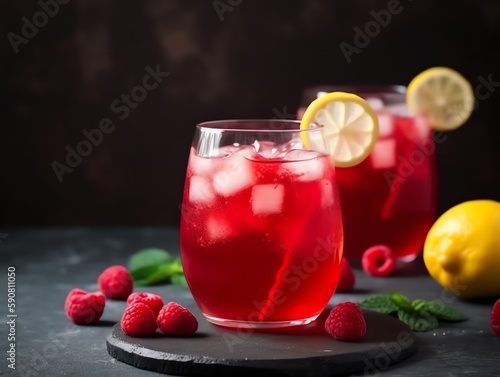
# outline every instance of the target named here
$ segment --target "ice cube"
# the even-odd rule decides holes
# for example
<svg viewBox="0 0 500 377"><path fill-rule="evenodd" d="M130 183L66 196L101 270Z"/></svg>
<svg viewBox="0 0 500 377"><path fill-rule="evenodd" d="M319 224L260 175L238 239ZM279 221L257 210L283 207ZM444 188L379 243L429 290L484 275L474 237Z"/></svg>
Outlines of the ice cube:
<svg viewBox="0 0 500 377"><path fill-rule="evenodd" d="M280 152L287 152L293 150L300 149L304 149L304 145L302 140L298 138L294 138L294 139L288 141L280 146Z"/></svg>
<svg viewBox="0 0 500 377"><path fill-rule="evenodd" d="M317 180L323 177L325 168L323 160L318 158L321 155L315 151L292 150L283 157L283 160L288 161L281 166L286 172L295 176L300 181L312 181Z"/></svg>
<svg viewBox="0 0 500 377"><path fill-rule="evenodd" d="M422 116L416 116L414 119L415 132L416 140L424 140L430 137L431 135L431 129L426 119Z"/></svg>
<svg viewBox="0 0 500 377"><path fill-rule="evenodd" d="M326 208L334 204L334 190L332 186L332 182L331 181L327 179L323 179L320 183L321 191L321 204L322 208Z"/></svg>
<svg viewBox="0 0 500 377"><path fill-rule="evenodd" d="M371 107L376 111L380 110L384 108L384 104L382 100L382 99L375 97L367 97L366 100Z"/></svg>
<svg viewBox="0 0 500 377"><path fill-rule="evenodd" d="M411 112L405 103L400 103L398 104L390 105L386 107L386 110L390 112L392 114L399 117L408 117L412 116Z"/></svg>
<svg viewBox="0 0 500 377"><path fill-rule="evenodd" d="M275 158L278 153L280 150L279 146L276 143L268 141L255 141L253 145L258 154L266 158Z"/></svg>
<svg viewBox="0 0 500 377"><path fill-rule="evenodd" d="M416 116L412 117L402 118L398 119L398 128L404 132L404 136L408 139L416 142L420 142L426 140L432 136L431 129L428 122L424 116Z"/></svg>
<svg viewBox="0 0 500 377"><path fill-rule="evenodd" d="M255 160L257 155L257 153L253 145L248 146L247 144L246 146L242 146L238 151L237 153L245 157L246 159L251 160Z"/></svg>
<svg viewBox="0 0 500 377"><path fill-rule="evenodd" d="M386 169L391 168L396 166L396 143L394 139L389 139L385 140L379 140L375 145L371 153L371 161L373 168L378 169Z"/></svg>
<svg viewBox="0 0 500 377"><path fill-rule="evenodd" d="M304 162L316 159L316 158L321 156L321 154L315 151L309 150L297 149L293 149L295 150L290 150L281 158L286 161L300 162Z"/></svg>
<svg viewBox="0 0 500 377"><path fill-rule="evenodd" d="M214 201L215 197L215 193L213 189L210 181L206 178L198 176L193 176L190 178L189 189L189 201L193 203L200 204L208 204Z"/></svg>
<svg viewBox="0 0 500 377"><path fill-rule="evenodd" d="M231 226L228 220L222 217L214 215L209 218L206 224L206 228L208 236L211 241L219 241L225 239L232 234L232 230Z"/></svg>
<svg viewBox="0 0 500 377"><path fill-rule="evenodd" d="M240 147L239 144L235 143L236 144L220 147L217 151L217 156L220 157L227 157L237 152L241 149L241 145Z"/></svg>
<svg viewBox="0 0 500 377"><path fill-rule="evenodd" d="M394 131L394 120L393 116L389 113L380 112L382 113L378 113L379 127L379 137L386 137L392 135Z"/></svg>
<svg viewBox="0 0 500 377"><path fill-rule="evenodd" d="M275 158L281 159L285 158L288 153L293 150L301 149L301 150L305 149L302 140L298 139L299 138L295 138L293 139L288 141L278 146L278 150L276 151Z"/></svg>
<svg viewBox="0 0 500 377"><path fill-rule="evenodd" d="M251 162L245 158L241 153L236 153L224 159L223 162L222 169L213 175L213 187L218 194L225 196L230 196L235 194L241 190L253 184L255 180L255 177L252 170Z"/></svg>
<svg viewBox="0 0 500 377"><path fill-rule="evenodd" d="M251 202L252 206L252 210L255 215L266 215L275 214L281 212L282 207L284 198L284 186L280 184L264 184L260 185L257 185L252 188Z"/></svg>
<svg viewBox="0 0 500 377"><path fill-rule="evenodd" d="M210 158L201 157L196 155L194 148L191 148L191 151L189 159L189 168L193 174L198 175L202 175L206 176L210 175L213 171L215 166L214 159Z"/></svg>

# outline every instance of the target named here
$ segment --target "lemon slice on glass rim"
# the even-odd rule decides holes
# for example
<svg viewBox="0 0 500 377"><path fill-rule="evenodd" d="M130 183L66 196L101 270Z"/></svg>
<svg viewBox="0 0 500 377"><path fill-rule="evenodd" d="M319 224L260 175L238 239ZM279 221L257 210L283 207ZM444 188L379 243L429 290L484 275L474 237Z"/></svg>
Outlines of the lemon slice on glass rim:
<svg viewBox="0 0 500 377"><path fill-rule="evenodd" d="M434 130L447 131L456 129L465 123L469 118L474 108L474 93L471 85L461 74L450 68L446 67L433 67L422 72L415 77L410 83L407 88L406 101L409 108L412 113L426 116L430 125Z"/></svg>
<svg viewBox="0 0 500 377"><path fill-rule="evenodd" d="M300 126L301 130L309 129L311 124L317 124L323 126L322 139L309 138L303 142L308 147L322 149L320 143L325 142L331 157L336 167L350 167L361 163L370 153L378 138L378 118L376 113L365 100L354 94L342 92L331 92L323 95L313 101L307 108L302 118Z"/></svg>

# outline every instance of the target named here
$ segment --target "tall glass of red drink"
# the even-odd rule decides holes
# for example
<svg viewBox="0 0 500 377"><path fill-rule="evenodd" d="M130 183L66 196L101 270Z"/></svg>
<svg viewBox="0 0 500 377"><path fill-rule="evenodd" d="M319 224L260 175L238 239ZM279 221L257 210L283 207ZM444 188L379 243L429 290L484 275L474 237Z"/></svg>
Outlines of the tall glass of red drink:
<svg viewBox="0 0 500 377"><path fill-rule="evenodd" d="M335 170L332 161L325 148L312 150L304 148L304 141L311 137L317 140L323 136L319 127L301 130L299 122L282 120L236 120L201 123L197 126L189 158L184 191L180 230L181 257L186 278L196 303L208 321L219 325L233 327L270 328L306 324L317 318L330 299L337 285L343 246L343 233Z"/></svg>
<svg viewBox="0 0 500 377"><path fill-rule="evenodd" d="M405 87L399 86L382 87L372 86L322 86L308 89L304 92L303 105L298 111L299 120L311 101L326 92L343 91L355 93L365 99L377 113L379 120L379 138L368 158L358 165L347 168L337 168L336 172L343 213L343 218L345 237L345 256L351 258L360 258L365 250L374 245L383 244L392 248L398 258L405 260L412 260L420 253L428 231L434 222L437 212L437 181L434 138L430 126L424 117L411 115L405 105Z"/></svg>

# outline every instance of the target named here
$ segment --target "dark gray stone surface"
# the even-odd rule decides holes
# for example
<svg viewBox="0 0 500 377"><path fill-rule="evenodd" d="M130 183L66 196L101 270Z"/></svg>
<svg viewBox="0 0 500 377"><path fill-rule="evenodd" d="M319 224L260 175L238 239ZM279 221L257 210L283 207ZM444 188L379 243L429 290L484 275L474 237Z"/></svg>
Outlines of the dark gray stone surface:
<svg viewBox="0 0 500 377"><path fill-rule="evenodd" d="M133 252L146 247L163 247L174 253L178 252L177 229L106 229L94 230L73 228L36 230L22 229L2 229L0 248L1 279L0 334L0 371L3 376L158 376L162 374L139 369L118 361L107 353L106 340L124 310L125 302L108 301L99 326L75 326L66 318L63 307L66 294L74 287L90 290L97 290L96 280L99 273L111 264L123 264ZM357 290L349 294L335 294L331 304L347 300L359 300L371 294L399 291L413 298L437 299L453 305L467 314L471 319L460 324L443 323L437 331L416 334L418 352L409 359L387 368L381 343L381 357L359 374L369 376L486 376L500 376L500 339L491 332L489 317L492 302L467 302L456 299L426 275L422 263L418 261L401 269L400 276L388 278L369 278L357 269ZM6 302L8 266L16 267L16 370L7 369L7 309ZM193 301L188 291L172 286L157 286L147 290L163 295L165 300L175 300L184 305L192 305Z"/></svg>

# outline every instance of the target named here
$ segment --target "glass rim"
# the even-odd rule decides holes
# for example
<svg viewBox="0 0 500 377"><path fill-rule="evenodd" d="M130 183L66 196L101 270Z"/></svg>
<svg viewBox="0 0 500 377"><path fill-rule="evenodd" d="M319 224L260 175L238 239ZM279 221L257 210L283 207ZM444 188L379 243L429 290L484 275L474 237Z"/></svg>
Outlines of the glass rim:
<svg viewBox="0 0 500 377"><path fill-rule="evenodd" d="M298 133L316 131L320 130L325 126L315 123L311 123L307 129L300 129L301 120L283 119L228 119L226 120L217 120L201 122L196 125L196 128L201 131L214 132L230 132L253 133ZM258 125L259 124L266 125L274 124L272 123L287 124L297 126L297 128L292 128L286 129L282 128L270 129L254 127L240 128L234 126L240 124ZM225 127L221 125L233 125Z"/></svg>
<svg viewBox="0 0 500 377"><path fill-rule="evenodd" d="M307 93L315 92L316 94L323 91L326 92L338 91L351 92L355 94L370 94L374 95L379 94L406 94L407 87L403 85L393 84L386 84L388 85L380 84L341 84L337 85L333 84L323 85L319 85L315 86L307 87L304 92Z"/></svg>

